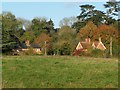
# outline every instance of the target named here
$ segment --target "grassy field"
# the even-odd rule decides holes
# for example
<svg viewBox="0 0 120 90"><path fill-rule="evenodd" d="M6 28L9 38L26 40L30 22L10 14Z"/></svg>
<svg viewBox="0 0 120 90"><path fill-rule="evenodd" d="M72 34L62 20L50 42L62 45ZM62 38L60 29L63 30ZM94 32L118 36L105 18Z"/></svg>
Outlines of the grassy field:
<svg viewBox="0 0 120 90"><path fill-rule="evenodd" d="M100 58L94 58L82 57L62 56L54 56L56 57L48 56L49 57L39 56L3 56L2 61L2 87L5 88L117 88L118 86L118 62L117 58L110 59Z"/></svg>

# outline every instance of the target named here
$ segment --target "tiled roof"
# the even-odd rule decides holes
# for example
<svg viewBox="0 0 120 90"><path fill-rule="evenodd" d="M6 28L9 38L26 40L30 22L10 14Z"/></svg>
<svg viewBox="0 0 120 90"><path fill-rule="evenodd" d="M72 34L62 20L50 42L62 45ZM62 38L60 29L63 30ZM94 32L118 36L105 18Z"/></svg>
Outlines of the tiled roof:
<svg viewBox="0 0 120 90"><path fill-rule="evenodd" d="M95 41L93 42L95 46L96 47L97 47L99 43L99 41Z"/></svg>
<svg viewBox="0 0 120 90"><path fill-rule="evenodd" d="M90 42L87 41L91 41L86 39L85 41L81 42L79 42L76 48L76 50L84 49L88 49L90 45L91 46L93 46L91 47L95 48L102 50L105 50L106 48L102 42L100 41L95 41L90 43ZM92 44L93 45L91 45L91 44Z"/></svg>
<svg viewBox="0 0 120 90"><path fill-rule="evenodd" d="M89 43L85 42L81 42L82 47L85 49L87 49L89 47Z"/></svg>
<svg viewBox="0 0 120 90"><path fill-rule="evenodd" d="M40 48L40 46L36 44L31 44L30 46L34 48Z"/></svg>

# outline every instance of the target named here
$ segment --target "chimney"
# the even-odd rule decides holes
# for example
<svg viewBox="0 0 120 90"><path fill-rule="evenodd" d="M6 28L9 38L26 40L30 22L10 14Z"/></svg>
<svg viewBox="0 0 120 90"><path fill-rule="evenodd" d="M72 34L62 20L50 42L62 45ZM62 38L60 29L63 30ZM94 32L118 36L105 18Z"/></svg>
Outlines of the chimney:
<svg viewBox="0 0 120 90"><path fill-rule="evenodd" d="M28 40L25 41L26 46L30 46L30 41Z"/></svg>
<svg viewBox="0 0 120 90"><path fill-rule="evenodd" d="M85 41L85 42L90 43L90 38L86 38Z"/></svg>

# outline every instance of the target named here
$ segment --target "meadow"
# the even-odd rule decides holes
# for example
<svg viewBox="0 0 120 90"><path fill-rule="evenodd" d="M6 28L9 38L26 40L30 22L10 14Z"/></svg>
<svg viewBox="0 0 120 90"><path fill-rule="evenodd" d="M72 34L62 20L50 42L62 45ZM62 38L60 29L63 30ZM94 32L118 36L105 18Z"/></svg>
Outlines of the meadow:
<svg viewBox="0 0 120 90"><path fill-rule="evenodd" d="M90 57L68 56L3 56L2 59L2 87L5 88L117 88L118 86L118 59L116 58L94 58Z"/></svg>

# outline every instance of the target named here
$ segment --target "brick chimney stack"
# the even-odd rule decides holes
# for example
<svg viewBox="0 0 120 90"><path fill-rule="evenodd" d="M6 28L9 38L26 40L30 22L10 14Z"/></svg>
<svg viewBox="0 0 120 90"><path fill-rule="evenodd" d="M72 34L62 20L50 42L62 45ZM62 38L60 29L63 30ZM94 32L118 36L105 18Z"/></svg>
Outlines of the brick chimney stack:
<svg viewBox="0 0 120 90"><path fill-rule="evenodd" d="M28 40L25 41L26 46L30 46L30 41Z"/></svg>
<svg viewBox="0 0 120 90"><path fill-rule="evenodd" d="M90 38L86 38L85 41L85 42L90 43Z"/></svg>

